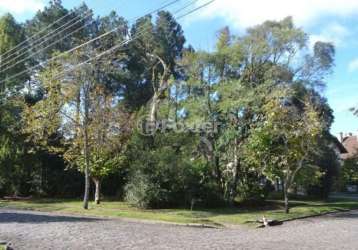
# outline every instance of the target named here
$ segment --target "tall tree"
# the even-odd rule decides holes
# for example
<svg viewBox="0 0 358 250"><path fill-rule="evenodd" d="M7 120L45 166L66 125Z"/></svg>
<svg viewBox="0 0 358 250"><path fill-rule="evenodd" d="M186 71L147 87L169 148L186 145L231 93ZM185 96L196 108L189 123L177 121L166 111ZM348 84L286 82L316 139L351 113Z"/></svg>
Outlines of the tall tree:
<svg viewBox="0 0 358 250"><path fill-rule="evenodd" d="M295 97L290 94L287 89L274 91L274 96L263 107L264 114L266 118L262 125L253 130L248 141L247 148L248 152L247 159L250 163L255 165L260 168L265 175L272 180L280 178L283 182L285 209L286 213L289 213L288 192L294 183L298 174L305 168L312 166L312 162L311 155L317 150L318 140L322 134L323 128L318 113L309 99L297 100L301 102L300 107L294 104Z"/></svg>
<svg viewBox="0 0 358 250"><path fill-rule="evenodd" d="M40 62L47 59L52 56L53 53L57 51L64 51L69 49L78 36L82 35L84 30L80 30L71 36L66 36L85 24L91 18L83 18L88 15L88 8L83 6L73 11L66 9L62 4L62 0L51 0L48 5L42 10L37 12L33 18L29 20L25 23L26 34L29 39L28 44L30 47L29 51L33 55L32 58L35 62ZM40 37L44 37L44 39L39 39Z"/></svg>
<svg viewBox="0 0 358 250"><path fill-rule="evenodd" d="M166 96L170 83L169 81L171 77L178 78L177 60L181 57L185 40L181 26L175 20L171 14L164 11L159 12L154 24L151 16L144 17L138 20L131 30L131 37L139 36L128 48L129 57L128 68L134 75L141 74L142 76L127 84L127 89L130 90L135 86L136 95L141 94L143 90L146 97L141 99L146 103L150 99L150 104L149 119L153 122L156 118L159 104ZM140 83L136 83L139 79Z"/></svg>
<svg viewBox="0 0 358 250"><path fill-rule="evenodd" d="M84 127L79 127L79 134L74 140L75 146L70 146L69 150L64 154L67 161L72 163L83 172L88 167L90 174L89 174L95 186L95 199L96 204L100 204L101 185L102 179L122 166L125 158L124 152L131 133L132 119L130 115L123 106L122 103L118 102L117 97L112 95L101 85L97 85L90 93L90 108L91 112L90 119L87 125L87 136L86 138ZM84 150L83 146L87 139L88 153L90 154L86 156L80 152ZM87 163L87 156L89 161Z"/></svg>
<svg viewBox="0 0 358 250"><path fill-rule="evenodd" d="M16 85L20 88L24 83L28 76L25 74L20 75L17 77L12 77L21 72L26 68L25 61L17 64L14 66L8 64L9 60L18 55L18 48L14 49L17 45L25 41L25 36L24 31L20 24L16 22L12 15L6 14L0 18L0 55L2 55L0 58L0 94L4 92L6 89L10 89Z"/></svg>
<svg viewBox="0 0 358 250"><path fill-rule="evenodd" d="M18 49L18 45L23 43L25 39L24 31L21 25L16 22L12 15L6 14L0 18L0 145L0 165L1 167L0 186L1 191L11 192L14 194L20 194L24 190L23 185L29 188L26 184L29 180L29 170L25 169L26 162L24 162L27 156L26 151L26 144L24 136L21 132L22 125L21 120L21 113L24 103L20 91L28 78L27 74L18 75L27 68L26 67L25 61L14 65L8 65L11 59L19 54Z"/></svg>
<svg viewBox="0 0 358 250"><path fill-rule="evenodd" d="M326 75L330 73L333 65L334 51L333 45L319 42L315 45L313 53L306 53L307 36L302 30L294 26L292 18L288 17L281 21L269 21L248 29L245 35L238 37L232 36L228 28L224 28L219 32L217 45L214 53L201 53L189 51L183 59L183 67L188 78L187 83L193 83L193 86L188 87L188 101L183 106L187 108L188 118L194 117L208 121L213 119L221 123L219 133L211 139L211 149L216 149L216 160L208 161L216 164L216 175L222 184L224 196L229 200L235 198L237 191L238 185L245 185L248 176L259 176L259 173L251 172L252 167L245 160L245 147L249 142L247 141L255 128L260 127L266 118L263 107L269 100L272 93L278 90L283 86L301 87L301 93L312 92L322 86ZM320 98L317 94L307 94L315 100L315 106L323 116L328 113L324 105L320 105ZM331 118L326 115L328 125ZM198 105L205 102L204 106ZM199 83L205 83L202 87ZM327 124L325 131L329 128Z"/></svg>

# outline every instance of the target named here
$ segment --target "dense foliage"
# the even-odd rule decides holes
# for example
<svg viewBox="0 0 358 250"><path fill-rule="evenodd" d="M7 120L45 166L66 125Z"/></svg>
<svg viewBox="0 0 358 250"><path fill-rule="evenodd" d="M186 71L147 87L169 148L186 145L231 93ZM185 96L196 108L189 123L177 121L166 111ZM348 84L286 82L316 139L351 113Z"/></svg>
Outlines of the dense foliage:
<svg viewBox="0 0 358 250"><path fill-rule="evenodd" d="M95 18L85 4L70 11L57 0L24 24L19 24L9 15L0 18L0 53L7 51L62 17L67 17L52 27L53 31L75 17L80 21L65 33L82 29L61 40L61 33L48 41L58 41L54 47L39 43L33 44L27 54L21 54L17 60L26 59L11 69L1 70L0 135L0 194L62 196L82 194L82 180L78 181L79 173L85 173L85 190L84 207L88 206L91 179L95 185L95 200L99 204L100 194L115 195L135 205L143 207L193 206L197 204L208 206L234 202L238 199L264 199L277 183L282 184L288 212L288 193L300 187L310 188L314 185L332 185L324 176L335 173L337 155L326 146L332 143L329 131L333 118L332 111L320 92L334 64L334 46L328 43L317 42L312 49L308 47L308 35L301 29L296 27L290 17L280 21L269 21L249 29L242 36L234 36L227 27L218 32L217 45L212 52L198 51L186 45L184 33L180 25L169 12L161 11L155 15L142 17L129 27L125 19L113 12L107 16ZM90 39L107 33L116 30L98 41L67 54L63 52ZM100 54L129 37L134 39L107 55L85 63L90 58ZM27 74L15 78L10 77L26 68ZM328 157L330 162L324 161Z"/></svg>

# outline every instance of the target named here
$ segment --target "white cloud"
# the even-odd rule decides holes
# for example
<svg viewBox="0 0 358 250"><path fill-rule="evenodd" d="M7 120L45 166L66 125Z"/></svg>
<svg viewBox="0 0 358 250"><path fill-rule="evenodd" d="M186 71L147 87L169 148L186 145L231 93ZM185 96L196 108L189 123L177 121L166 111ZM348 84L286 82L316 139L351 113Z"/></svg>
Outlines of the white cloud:
<svg viewBox="0 0 358 250"><path fill-rule="evenodd" d="M329 15L340 16L347 16L356 14L358 10L358 0L216 0L213 4L201 11L201 14L197 14L197 18L201 18L220 17L224 18L234 26L238 28L244 28L264 22L266 20L280 20L288 16L292 16L297 24L304 26L311 24L321 17ZM199 4L206 2L206 0L202 0Z"/></svg>
<svg viewBox="0 0 358 250"><path fill-rule="evenodd" d="M326 42L330 42L334 44L335 46L340 47L344 46L346 42L350 35L350 33L347 28L343 26L338 23L332 23L322 28L319 34L314 34L310 36L310 43L312 46L318 41Z"/></svg>
<svg viewBox="0 0 358 250"><path fill-rule="evenodd" d="M45 1L43 0L0 0L0 11L5 12L9 12L13 14L22 14L28 12L34 12L44 7Z"/></svg>
<svg viewBox="0 0 358 250"><path fill-rule="evenodd" d="M348 68L349 72L358 71L358 58L357 58L353 60L349 63Z"/></svg>

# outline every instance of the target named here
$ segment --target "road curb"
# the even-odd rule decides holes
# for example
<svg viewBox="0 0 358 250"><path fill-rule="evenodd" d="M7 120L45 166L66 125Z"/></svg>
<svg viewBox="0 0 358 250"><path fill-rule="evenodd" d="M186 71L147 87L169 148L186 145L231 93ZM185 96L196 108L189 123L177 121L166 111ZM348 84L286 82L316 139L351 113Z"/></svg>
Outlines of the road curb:
<svg viewBox="0 0 358 250"><path fill-rule="evenodd" d="M353 210L347 209L341 209L334 211L330 211L317 214L310 215L298 217L297 218L293 218L281 220L278 220L283 223L286 222L297 220L299 220L303 219L316 217L332 214L342 213L356 210L354 208Z"/></svg>
<svg viewBox="0 0 358 250"><path fill-rule="evenodd" d="M328 215L332 214L343 213L358 210L358 209L341 209L334 211L330 211L317 214L308 215L306 216L302 216L294 218L285 219L281 220L275 220L280 223L282 223L277 225L282 225L283 223L292 221L305 219L310 218L311 218ZM255 221L247 221L244 223L261 223L257 220ZM255 228L261 228L264 226L260 225Z"/></svg>
<svg viewBox="0 0 358 250"><path fill-rule="evenodd" d="M166 221L155 220L139 219L124 217L101 216L97 215L80 215L75 213L57 212L51 212L32 209L22 209L12 208L6 207L8 208L0 208L0 210L7 211L27 212L40 213L49 215L60 216L69 216L77 218L90 218L94 219L113 220L128 222L151 224L158 224L178 226L201 228L222 229L227 228L225 225L217 223L217 225L214 225L202 223L182 223Z"/></svg>

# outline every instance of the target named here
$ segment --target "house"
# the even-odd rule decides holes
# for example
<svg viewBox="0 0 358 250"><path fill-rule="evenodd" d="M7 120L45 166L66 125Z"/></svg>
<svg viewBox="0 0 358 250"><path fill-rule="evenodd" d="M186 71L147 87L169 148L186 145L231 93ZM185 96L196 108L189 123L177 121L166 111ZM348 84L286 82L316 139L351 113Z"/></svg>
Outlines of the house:
<svg viewBox="0 0 358 250"><path fill-rule="evenodd" d="M341 154L341 158L345 160L346 159L352 158L354 156L358 155L358 135L354 135L351 133L348 134L344 136L343 133L340 133L340 137L342 145L343 145L347 152Z"/></svg>
<svg viewBox="0 0 358 250"><path fill-rule="evenodd" d="M343 133L340 133L341 141L345 148L346 148L347 152L343 154L341 154L341 158L344 160L352 159L353 157L357 157L358 155L358 135L354 135L351 133L348 134L344 136ZM347 185L346 188L348 192L357 192L358 190L358 185Z"/></svg>
<svg viewBox="0 0 358 250"><path fill-rule="evenodd" d="M347 154L348 152L343 143L342 144L342 140L338 140L336 137L331 135L331 142L330 147L333 148L338 158L341 162L341 166L343 163L343 159L344 161L343 155Z"/></svg>

